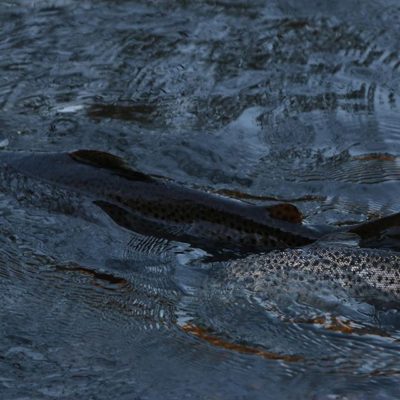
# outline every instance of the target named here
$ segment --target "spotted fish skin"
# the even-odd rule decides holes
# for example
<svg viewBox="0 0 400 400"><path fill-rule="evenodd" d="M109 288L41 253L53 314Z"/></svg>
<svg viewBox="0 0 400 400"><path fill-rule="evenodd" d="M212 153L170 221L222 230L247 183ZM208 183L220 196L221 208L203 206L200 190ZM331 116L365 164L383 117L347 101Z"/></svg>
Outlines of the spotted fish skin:
<svg viewBox="0 0 400 400"><path fill-rule="evenodd" d="M371 249L363 249L348 247L321 247L312 246L301 249L290 249L282 251L273 251L267 254L252 255L245 258L227 263L219 270L227 284L231 283L243 285L245 289L255 293L263 293L270 292L274 288L278 291L286 286L290 287L295 286L313 291L323 287L342 288L359 298L385 301L389 300L400 301L400 255L394 252Z"/></svg>
<svg viewBox="0 0 400 400"><path fill-rule="evenodd" d="M61 212L80 213L82 198L87 200L104 210L119 226L144 234L191 243L212 253L216 252L241 253L303 246L314 242L320 235L312 228L296 223L274 217L278 213L276 209L269 210L263 207L188 188L132 170L122 159L104 152L85 150L80 150L70 153L44 153L0 152L0 187L3 192L10 192L29 201L34 198L45 207Z"/></svg>

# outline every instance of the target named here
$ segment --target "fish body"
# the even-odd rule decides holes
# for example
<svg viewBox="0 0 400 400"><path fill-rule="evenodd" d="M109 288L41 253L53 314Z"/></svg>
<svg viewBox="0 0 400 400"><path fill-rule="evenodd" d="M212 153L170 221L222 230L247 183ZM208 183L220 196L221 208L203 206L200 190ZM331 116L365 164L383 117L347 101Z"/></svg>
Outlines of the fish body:
<svg viewBox="0 0 400 400"><path fill-rule="evenodd" d="M314 242L320 235L317 230L298 223L296 215L292 218L290 212L294 211L288 206L268 208L184 187L168 181L150 176L133 170L118 157L99 151L80 150L70 153L40 153L0 152L0 187L5 192L10 191L29 198L37 197L44 206L61 211L68 209L68 203L73 204L76 197L82 197L99 207L121 226L139 233L190 243L213 252L247 252L304 246ZM79 212L79 202L73 208Z"/></svg>
<svg viewBox="0 0 400 400"><path fill-rule="evenodd" d="M59 212L90 218L94 215L84 206L89 203L100 208L117 224L131 231L161 238L189 243L222 258L263 251L301 247L312 244L328 234L354 234L360 238L362 247L375 247L375 243L385 245L386 233L400 227L400 213L362 224L341 228L309 226L301 223L301 214L294 205L282 204L265 207L185 187L164 179L154 177L132 169L121 158L105 152L90 150L80 150L69 153L0 152L0 190L23 200L28 204ZM389 247L396 248L399 240L394 238L394 246L390 236Z"/></svg>
<svg viewBox="0 0 400 400"><path fill-rule="evenodd" d="M311 246L301 249L289 249L282 251L273 251L266 254L251 255L245 258L225 263L223 268L219 268L220 273L223 277L225 284L241 285L252 293L264 296L273 293L298 290L311 295L329 288L345 290L357 298L376 301L400 301L400 255L391 251L345 247L324 247Z"/></svg>
<svg viewBox="0 0 400 400"><path fill-rule="evenodd" d="M336 246L332 247L308 246L321 238L321 233L307 226L284 219L274 217L275 210L188 188L132 170L119 158L107 153L81 150L73 153L34 153L0 152L0 189L6 193L12 193L38 205L62 212L79 213L83 204L95 205L105 212L118 224L127 229L148 235L191 243L215 254L242 254L264 251L270 253L250 255L246 258L226 263L223 274L227 282L243 283L246 289L256 292L269 292L274 288L280 292L284 286L307 288L312 291L324 286L342 287L361 297L400 297L400 256L393 252ZM353 233L369 240L384 230L399 225L399 213L379 220L342 229L337 232Z"/></svg>

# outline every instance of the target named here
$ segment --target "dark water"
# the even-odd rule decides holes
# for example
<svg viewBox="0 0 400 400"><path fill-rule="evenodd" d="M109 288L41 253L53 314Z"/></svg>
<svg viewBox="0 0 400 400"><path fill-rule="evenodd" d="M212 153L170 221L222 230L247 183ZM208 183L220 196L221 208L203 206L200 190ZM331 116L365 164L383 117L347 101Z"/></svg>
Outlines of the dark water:
<svg viewBox="0 0 400 400"><path fill-rule="evenodd" d="M9 0L0 3L0 145L8 150L65 151L80 148L102 149L124 157L132 166L145 172L167 176L189 186L230 193L256 203L274 199L291 201L305 213L306 222L338 224L400 211L398 200L400 196L400 5L398 0L295 1L136 1ZM0 196L0 399L353 399L396 399L400 397L400 317L398 308L384 309L340 295L314 300L294 299L284 293L265 302L231 285L223 285L200 260L203 252L184 244L161 242L124 231L99 211L97 224L72 215L62 215L23 203L5 193Z"/></svg>

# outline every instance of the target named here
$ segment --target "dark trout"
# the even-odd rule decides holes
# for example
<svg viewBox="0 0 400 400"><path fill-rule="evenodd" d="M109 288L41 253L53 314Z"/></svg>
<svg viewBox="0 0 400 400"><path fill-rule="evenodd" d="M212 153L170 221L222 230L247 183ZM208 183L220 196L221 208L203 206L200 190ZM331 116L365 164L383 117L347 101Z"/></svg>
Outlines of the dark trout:
<svg viewBox="0 0 400 400"><path fill-rule="evenodd" d="M80 150L70 153L46 153L0 152L0 191L11 194L28 204L60 212L87 217L84 205L88 203L94 204L110 216L116 223L125 228L142 234L189 243L208 251L212 254L227 255L300 247L311 244L322 237L329 229L322 229L301 224L301 215L295 206L288 204L280 204L268 207L249 204L244 202L188 188L133 170L120 158L105 152L90 150ZM394 224L400 226L400 214L354 227L346 230L358 235L362 238L373 238L379 230L380 220L384 229Z"/></svg>
<svg viewBox="0 0 400 400"><path fill-rule="evenodd" d="M304 246L317 240L320 235L317 230L301 224L301 215L295 207L289 204L284 204L267 207L248 204L240 201L188 188L132 170L122 159L104 152L87 150L81 150L70 153L44 153L0 152L0 189L32 204L72 214L82 212L81 198L88 200L106 212L116 223L125 228L143 234L190 243L211 252L249 251L279 249Z"/></svg>

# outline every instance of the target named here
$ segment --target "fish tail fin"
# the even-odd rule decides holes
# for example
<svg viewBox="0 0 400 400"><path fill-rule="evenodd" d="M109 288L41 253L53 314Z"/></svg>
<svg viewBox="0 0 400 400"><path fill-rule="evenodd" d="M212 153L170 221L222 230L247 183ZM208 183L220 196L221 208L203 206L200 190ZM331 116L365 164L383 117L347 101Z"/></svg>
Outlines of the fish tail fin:
<svg viewBox="0 0 400 400"><path fill-rule="evenodd" d="M396 213L381 218L348 227L346 230L347 233L355 234L359 236L360 240L360 247L381 247L390 248L396 250L400 250L400 213Z"/></svg>

